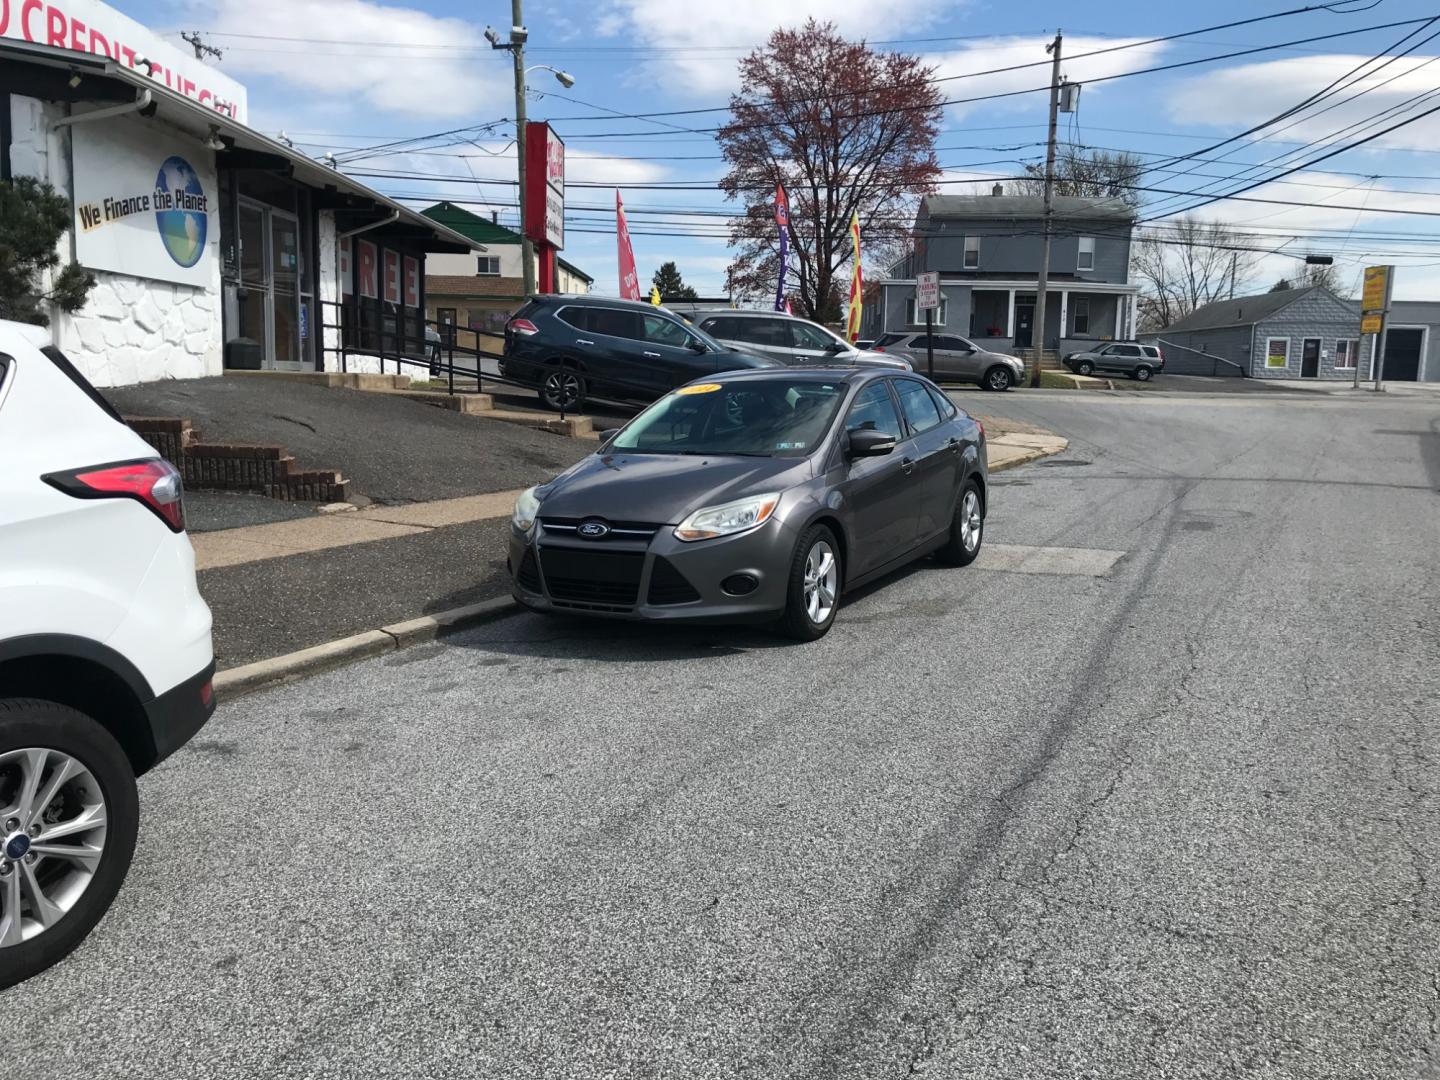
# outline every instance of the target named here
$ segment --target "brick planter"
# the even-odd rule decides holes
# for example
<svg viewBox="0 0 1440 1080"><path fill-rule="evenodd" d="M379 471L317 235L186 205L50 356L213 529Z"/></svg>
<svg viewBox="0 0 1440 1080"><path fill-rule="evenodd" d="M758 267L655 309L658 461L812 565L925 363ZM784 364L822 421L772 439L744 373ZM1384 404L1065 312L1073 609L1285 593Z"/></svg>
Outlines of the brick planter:
<svg viewBox="0 0 1440 1080"><path fill-rule="evenodd" d="M341 502L348 498L350 483L334 470L301 470L281 445L226 444L201 442L189 419L170 417L125 417L126 423L180 471L187 487L197 490L250 491L278 499L296 501Z"/></svg>

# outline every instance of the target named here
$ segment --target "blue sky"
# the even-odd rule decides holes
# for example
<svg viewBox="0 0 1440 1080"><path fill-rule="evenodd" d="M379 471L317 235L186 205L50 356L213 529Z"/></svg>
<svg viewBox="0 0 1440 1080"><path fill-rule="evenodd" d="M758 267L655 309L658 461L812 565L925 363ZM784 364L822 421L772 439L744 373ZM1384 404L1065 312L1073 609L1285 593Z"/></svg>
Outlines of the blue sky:
<svg viewBox="0 0 1440 1080"><path fill-rule="evenodd" d="M846 33L924 56L941 77L1045 60L1044 45L1062 26L1067 56L1303 5L1226 1L1197 5L1147 2L1005 4L990 0L740 0L704 5L633 0L529 0L527 63L559 66L578 80L567 92L543 69L531 73L530 117L552 119L567 144L569 180L617 184L625 195L642 280L667 258L704 294L721 294L729 256L714 214L732 206L711 186L724 172L711 136L677 129L714 127L723 111L648 120L616 116L723 105L735 84L736 59L773 30L823 13ZM282 129L309 154L339 154L347 171L421 174L366 181L419 207L431 193L515 220L514 188L474 180L512 178L513 78L507 54L491 51L481 36L487 21L503 31L511 21L508 2L402 4L362 0L201 0L191 3L115 1L115 6L179 44L178 31L197 28L226 53L217 66L248 86L251 124L272 134ZM1155 161L1204 148L1289 108L1417 28L1396 26L1153 74L1128 75L1140 69L1440 14L1440 4L1384 0L1367 10L1319 11L1066 62L1066 76L1086 84L1077 116L1065 119L1061 137L1086 146L1131 150ZM1440 217L1370 212L1379 209L1440 212L1440 118L1439 114L1246 195L1302 204L1217 202L1199 212L1248 231L1257 246L1334 254L1348 289L1366 262L1395 261L1400 298L1440 298ZM1355 128L1347 141L1440 104L1440 42L1438 22L1403 44L1419 47L1348 89L1324 115L1296 117L1263 133L1150 177L1149 185L1193 192L1257 162L1298 162L1323 152L1338 130L1393 107L1391 119ZM939 145L949 193L968 193L1043 153L1045 95L1026 94L948 107ZM616 273L611 190L570 188L566 257L597 278L596 290L614 293ZM946 82L947 97L972 97L1040 86L1049 72L1033 69ZM475 129L386 156L357 157L359 147L472 125ZM1253 281L1261 289L1297 266L1280 253L1264 258ZM1186 201L1152 192L1146 212L1173 209ZM691 190L646 189L686 183Z"/></svg>

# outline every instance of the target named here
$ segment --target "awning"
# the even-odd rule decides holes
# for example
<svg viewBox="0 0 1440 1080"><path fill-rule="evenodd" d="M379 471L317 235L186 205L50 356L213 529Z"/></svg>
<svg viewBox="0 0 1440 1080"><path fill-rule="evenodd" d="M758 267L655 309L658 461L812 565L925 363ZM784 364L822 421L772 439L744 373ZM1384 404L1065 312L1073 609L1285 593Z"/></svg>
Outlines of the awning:
<svg viewBox="0 0 1440 1080"><path fill-rule="evenodd" d="M143 114L204 141L213 133L228 145L226 150L216 152L217 166L271 168L327 195L316 200L316 206L346 214L338 226L342 231L395 216L394 223L375 230L376 235L405 238L429 251L466 253L480 247L463 235L424 216L290 146L230 119L227 115L177 93L144 74L105 57L6 39L0 42L0 91L39 99L105 107L136 99L143 91L150 91L152 106Z"/></svg>

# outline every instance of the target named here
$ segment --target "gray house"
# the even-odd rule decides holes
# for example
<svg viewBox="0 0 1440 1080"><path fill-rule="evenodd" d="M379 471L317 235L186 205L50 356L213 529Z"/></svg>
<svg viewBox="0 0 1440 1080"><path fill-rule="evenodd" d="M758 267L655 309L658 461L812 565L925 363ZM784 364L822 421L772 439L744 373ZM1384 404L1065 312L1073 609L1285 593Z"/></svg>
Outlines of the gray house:
<svg viewBox="0 0 1440 1080"><path fill-rule="evenodd" d="M998 183L990 196L931 195L923 198L915 224L915 251L893 267L890 276L876 283L879 296L866 303L863 331L865 337L923 329L925 316L914 308L915 274L926 271L940 272L942 302L934 323L989 350L1018 353L1039 343L1034 325L1036 288L1043 238L1043 200L1033 196L1006 196ZM1137 287L1127 282L1134 211L1120 199L1055 197L1051 257L1043 347L1063 355L1105 340L1129 337L1132 332Z"/></svg>
<svg viewBox="0 0 1440 1080"><path fill-rule="evenodd" d="M1357 362L1363 378L1369 369L1369 343L1359 335L1360 314L1356 302L1343 300L1322 286L1315 286L1218 301L1202 307L1157 333L1141 335L1141 341L1160 344L1165 351L1165 371L1170 374L1230 374L1273 379L1282 378L1354 379Z"/></svg>

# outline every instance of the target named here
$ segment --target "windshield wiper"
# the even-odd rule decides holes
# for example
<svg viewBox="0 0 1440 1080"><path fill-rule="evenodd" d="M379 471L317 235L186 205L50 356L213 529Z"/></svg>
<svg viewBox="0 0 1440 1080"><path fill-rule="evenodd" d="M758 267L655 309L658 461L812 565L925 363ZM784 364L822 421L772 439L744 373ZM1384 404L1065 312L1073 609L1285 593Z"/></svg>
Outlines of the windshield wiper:
<svg viewBox="0 0 1440 1080"><path fill-rule="evenodd" d="M762 452L754 452L719 450L696 450L683 449L668 451L674 454L688 456L739 456L768 458L774 455Z"/></svg>

